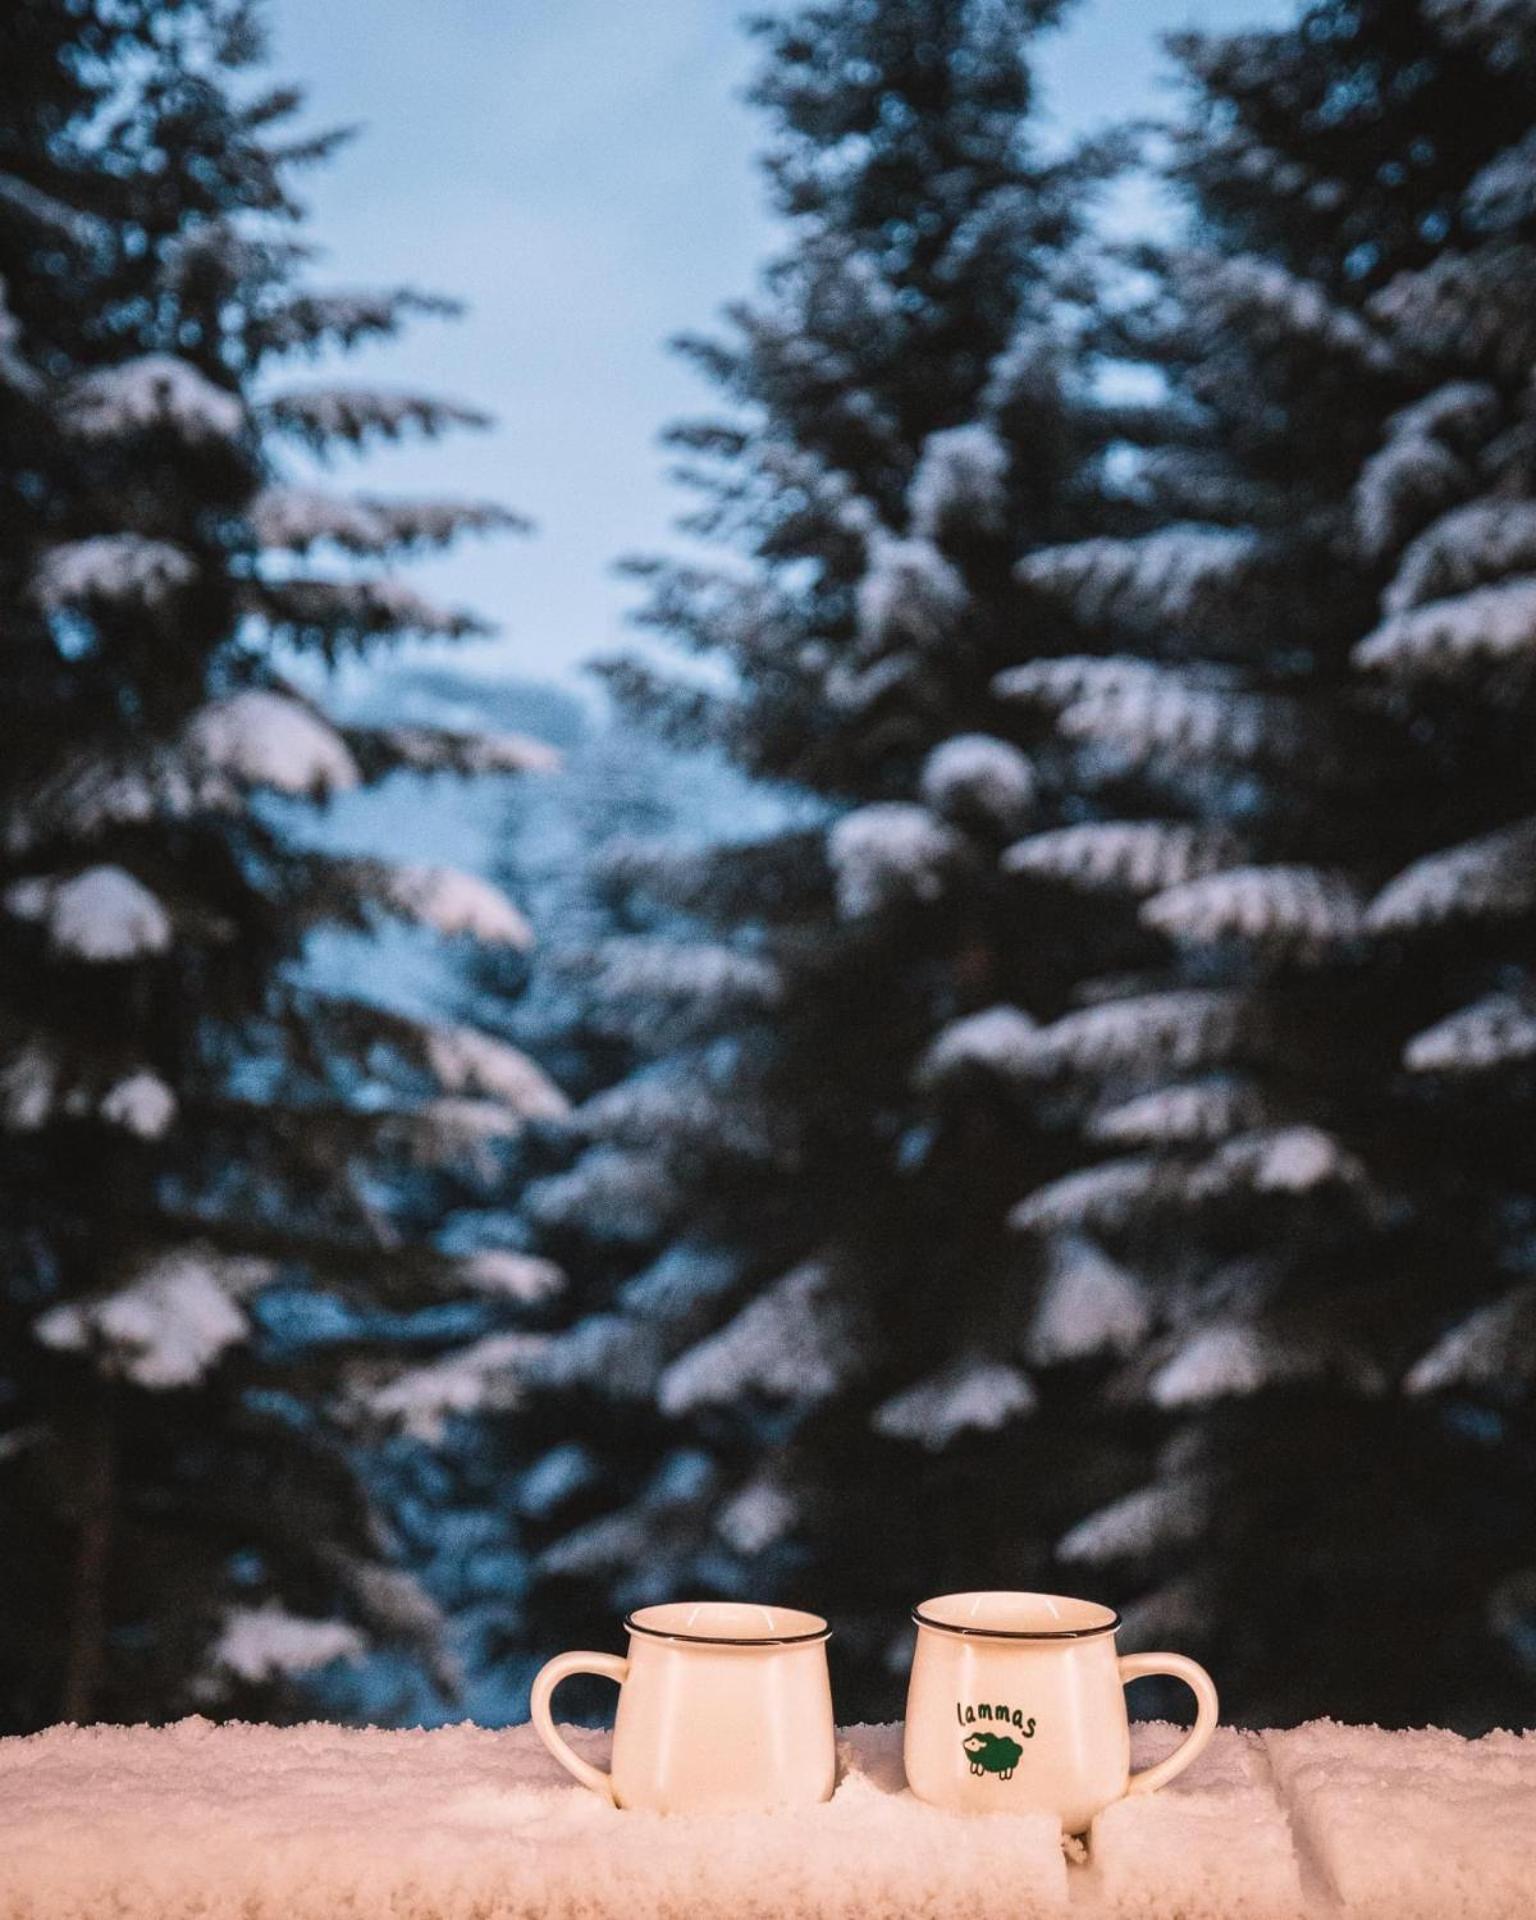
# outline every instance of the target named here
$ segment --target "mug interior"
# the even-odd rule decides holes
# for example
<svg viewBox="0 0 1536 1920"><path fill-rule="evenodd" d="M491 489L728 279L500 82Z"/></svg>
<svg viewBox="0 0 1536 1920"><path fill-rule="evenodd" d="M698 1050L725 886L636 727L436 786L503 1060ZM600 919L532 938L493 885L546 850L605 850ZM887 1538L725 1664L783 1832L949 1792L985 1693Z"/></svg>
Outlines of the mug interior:
<svg viewBox="0 0 1536 1920"><path fill-rule="evenodd" d="M732 1601L697 1601L651 1605L626 1616L625 1625L629 1631L667 1639L728 1645L785 1645L828 1638L831 1630L823 1617L797 1609Z"/></svg>
<svg viewBox="0 0 1536 1920"><path fill-rule="evenodd" d="M949 1632L990 1637L1036 1640L1075 1639L1112 1631L1121 1623L1115 1610L1093 1601L1058 1595L992 1590L954 1593L922 1601L912 1612L916 1624Z"/></svg>

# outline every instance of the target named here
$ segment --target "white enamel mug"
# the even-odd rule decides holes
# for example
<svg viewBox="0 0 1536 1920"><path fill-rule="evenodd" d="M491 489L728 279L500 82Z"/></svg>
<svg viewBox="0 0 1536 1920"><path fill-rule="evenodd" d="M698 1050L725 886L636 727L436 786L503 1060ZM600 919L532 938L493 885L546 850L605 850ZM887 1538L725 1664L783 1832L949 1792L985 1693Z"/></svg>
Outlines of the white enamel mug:
<svg viewBox="0 0 1536 1920"><path fill-rule="evenodd" d="M826 1652L830 1629L823 1618L798 1610L747 1603L709 1601L649 1606L627 1617L628 1658L593 1652L568 1652L548 1661L532 1683L531 1720L550 1753L577 1779L616 1806L663 1812L725 1811L804 1806L830 1799L835 1782L835 1734ZM561 1680L578 1673L596 1674L620 1682L610 1774L578 1757L555 1728L550 1699Z"/></svg>
<svg viewBox="0 0 1536 1920"><path fill-rule="evenodd" d="M1042 1594L979 1590L926 1600L912 1612L918 1631L908 1697L904 1751L908 1784L919 1798L958 1812L1052 1811L1067 1834L1085 1832L1098 1812L1124 1795L1153 1792L1191 1764L1207 1746L1218 1723L1215 1684L1196 1662L1171 1652L1117 1656L1114 1637L1120 1618L1111 1608L1085 1600ZM1132 1775L1124 1685L1132 1679L1155 1674L1174 1676L1189 1685L1198 1703L1195 1725L1180 1746L1161 1763Z"/></svg>

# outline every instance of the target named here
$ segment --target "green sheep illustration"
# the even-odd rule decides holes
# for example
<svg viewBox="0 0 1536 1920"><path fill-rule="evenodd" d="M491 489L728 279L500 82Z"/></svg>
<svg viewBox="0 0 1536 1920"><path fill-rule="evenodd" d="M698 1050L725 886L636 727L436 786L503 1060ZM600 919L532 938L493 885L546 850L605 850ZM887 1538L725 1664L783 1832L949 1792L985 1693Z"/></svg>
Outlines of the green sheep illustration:
<svg viewBox="0 0 1536 1920"><path fill-rule="evenodd" d="M978 1731L967 1736L963 1744L970 1762L970 1770L973 1775L992 1773L1004 1780L1010 1779L1023 1751L1022 1746L1012 1739Z"/></svg>

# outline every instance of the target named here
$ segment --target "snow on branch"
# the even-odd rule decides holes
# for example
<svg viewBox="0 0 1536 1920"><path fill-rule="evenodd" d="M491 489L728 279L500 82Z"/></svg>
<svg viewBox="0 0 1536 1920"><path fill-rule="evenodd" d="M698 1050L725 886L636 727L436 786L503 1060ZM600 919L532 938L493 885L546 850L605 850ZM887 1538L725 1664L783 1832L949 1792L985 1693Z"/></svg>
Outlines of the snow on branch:
<svg viewBox="0 0 1536 1920"><path fill-rule="evenodd" d="M523 952L534 945L534 934L524 915L500 888L480 875L452 867L391 862L360 857L349 857L321 863L322 887L313 909L322 918L326 910L325 892L344 890L356 901L450 937L469 937L483 944L506 946Z"/></svg>
<svg viewBox="0 0 1536 1920"><path fill-rule="evenodd" d="M1199 759L1292 764L1301 756L1318 757L1321 745L1299 701L1279 695L1219 690L1195 685L1174 675L1159 675L1126 684L1123 688L1084 696L1059 714L1058 730L1065 739L1112 749L1138 764L1164 756L1182 766Z"/></svg>
<svg viewBox="0 0 1536 1920"><path fill-rule="evenodd" d="M1222 1062L1266 1039L1266 1022L1261 1008L1241 992L1217 989L1187 989L1109 1000L1075 1011L1027 1036L1022 1035L1012 1057L1017 1071L1032 1078L1067 1072L1103 1073L1161 1071L1185 1072Z"/></svg>
<svg viewBox="0 0 1536 1920"><path fill-rule="evenodd" d="M1517 240L1465 252L1443 249L1421 270L1400 273L1371 297L1367 310L1414 355L1460 364L1491 363L1510 382L1523 381L1536 354L1536 316L1532 304L1531 260L1528 247Z"/></svg>
<svg viewBox="0 0 1536 1920"><path fill-rule="evenodd" d="M548 1338L525 1372L528 1386L536 1390L559 1392L581 1389L611 1399L651 1402L668 1355L658 1326L633 1320L623 1313L588 1313L566 1331Z"/></svg>
<svg viewBox="0 0 1536 1920"><path fill-rule="evenodd" d="M1186 1197L1181 1168L1153 1154L1107 1161L1064 1175L1039 1187L1010 1210L1007 1223L1018 1232L1067 1235L1116 1230L1156 1208L1177 1205Z"/></svg>
<svg viewBox="0 0 1536 1920"><path fill-rule="evenodd" d="M547 773L558 771L564 760L559 750L531 737L512 733L487 733L416 724L375 728L348 728L346 741L370 779L400 768L422 774L443 774L473 777L502 774Z"/></svg>
<svg viewBox="0 0 1536 1920"><path fill-rule="evenodd" d="M1536 502L1521 500L1483 500L1450 511L1430 525L1403 553L1397 574L1383 597L1386 612L1399 616L1432 601L1454 601L1474 588L1484 587L1518 574L1536 575Z"/></svg>
<svg viewBox="0 0 1536 1920"><path fill-rule="evenodd" d="M833 1273L823 1262L808 1260L765 1289L718 1332L683 1354L663 1374L657 1401L665 1414L675 1417L700 1407L732 1402L754 1393L802 1407L829 1398L858 1371L862 1349L859 1316L841 1292Z"/></svg>
<svg viewBox="0 0 1536 1920"><path fill-rule="evenodd" d="M1202 1327L1180 1345L1171 1358L1152 1375L1147 1392L1154 1404L1167 1408L1202 1405L1225 1398L1247 1397L1275 1384L1321 1375L1329 1371L1330 1354L1316 1342L1297 1342L1280 1339L1259 1325L1231 1322Z"/></svg>
<svg viewBox="0 0 1536 1920"><path fill-rule="evenodd" d="M174 545L133 533L94 536L45 548L31 583L32 599L46 611L63 611L105 602L155 611L196 576L196 566L190 555Z"/></svg>
<svg viewBox="0 0 1536 1920"><path fill-rule="evenodd" d="M1177 822L1133 821L1085 823L1045 832L1018 842L1004 852L1001 863L1005 871L1064 882L1081 890L1139 894L1158 893L1237 865L1243 855L1242 842L1223 828Z"/></svg>
<svg viewBox="0 0 1536 1920"><path fill-rule="evenodd" d="M1469 224L1483 232L1505 233L1523 226L1536 214L1536 128L1524 134L1523 138L1497 155L1478 171L1464 193L1463 204Z"/></svg>
<svg viewBox="0 0 1536 1920"><path fill-rule="evenodd" d="M1037 782L1028 756L1010 743L984 734L963 734L944 741L930 752L921 771L921 796L927 807L962 826L977 825L1004 834L1020 832L1034 809Z"/></svg>
<svg viewBox="0 0 1536 1920"><path fill-rule="evenodd" d="M1352 367L1389 377L1400 371L1399 358L1390 341L1348 307L1337 304L1322 285L1297 277L1277 263L1257 254L1222 255L1189 251L1172 259L1175 274L1192 304L1207 311L1223 329L1235 326L1251 347L1319 351Z"/></svg>
<svg viewBox="0 0 1536 1920"><path fill-rule="evenodd" d="M1015 569L1021 582L1071 605L1080 620L1095 627L1128 626L1144 631L1203 632L1221 628L1239 616L1263 549L1254 534L1186 525L1135 539L1099 538L1036 551Z"/></svg>
<svg viewBox="0 0 1536 1920"><path fill-rule="evenodd" d="M1457 598L1416 606L1388 618L1356 645L1352 657L1358 667L1408 678L1451 678L1488 666L1536 664L1536 578L1535 574L1500 585L1477 588Z"/></svg>
<svg viewBox="0 0 1536 1920"><path fill-rule="evenodd" d="M1032 1411L1038 1399L1026 1375L1016 1366L980 1355L963 1356L939 1372L916 1383L881 1404L870 1417L874 1430L889 1438L914 1442L931 1452L943 1451L954 1439L967 1432L993 1432Z"/></svg>
<svg viewBox="0 0 1536 1920"><path fill-rule="evenodd" d="M1 896L7 909L17 917L42 923L53 950L91 963L118 963L165 951L172 944L172 919L155 895L119 865L100 865L68 877L45 876L16 881Z"/></svg>
<svg viewBox="0 0 1536 1920"><path fill-rule="evenodd" d="M717 1531L733 1551L748 1558L762 1553L792 1533L800 1517L799 1505L791 1491L772 1475L758 1475L750 1479L720 1507L716 1520Z"/></svg>
<svg viewBox="0 0 1536 1920"><path fill-rule="evenodd" d="M1200 945L1232 940L1278 949L1300 958L1318 958L1360 934L1364 923L1364 904L1347 877L1305 866L1237 867L1170 888L1143 903L1139 917L1144 925L1181 942Z"/></svg>
<svg viewBox="0 0 1536 1920"><path fill-rule="evenodd" d="M967 609L970 597L960 573L928 539L895 539L881 531L871 540L869 564L856 589L856 619L859 636L873 656L932 652L950 641Z"/></svg>
<svg viewBox="0 0 1536 1920"><path fill-rule="evenodd" d="M245 1341L250 1327L237 1301L272 1280L275 1270L267 1260L220 1254L206 1247L194 1246L157 1255L141 1264L121 1289L97 1298L52 1307L33 1323L33 1335L48 1348L92 1353L105 1373L120 1374L143 1387L160 1390L194 1385L228 1348Z"/></svg>
<svg viewBox="0 0 1536 1920"><path fill-rule="evenodd" d="M442 1440L450 1417L510 1411L522 1403L526 1371L546 1343L544 1335L508 1333L489 1335L428 1364L407 1368L366 1395L366 1403L372 1412L431 1445Z"/></svg>
<svg viewBox="0 0 1536 1920"><path fill-rule="evenodd" d="M1213 1142L1259 1126L1267 1117L1262 1095L1253 1083L1227 1077L1214 1077L1162 1087L1093 1114L1085 1129L1089 1139L1119 1145L1180 1145Z"/></svg>
<svg viewBox="0 0 1536 1920"><path fill-rule="evenodd" d="M1412 1368L1403 1382L1408 1393L1417 1395L1457 1388L1493 1386L1536 1378L1536 1282L1527 1282L1453 1326Z"/></svg>
<svg viewBox="0 0 1536 1920"><path fill-rule="evenodd" d="M230 1609L225 1613L222 1631L211 1651L210 1660L213 1670L254 1685L285 1676L314 1672L337 1661L356 1663L367 1651L363 1636L355 1628L339 1621L308 1618L291 1614L278 1601L270 1601L259 1607Z"/></svg>
<svg viewBox="0 0 1536 1920"><path fill-rule="evenodd" d="M1009 452L989 426L973 423L932 433L925 441L906 494L912 532L925 541L999 535L1006 526Z"/></svg>
<svg viewBox="0 0 1536 1920"><path fill-rule="evenodd" d="M511 1249L485 1248L458 1259L454 1264L455 1280L470 1291L523 1304L536 1304L549 1299L563 1291L567 1283L565 1272L552 1260Z"/></svg>
<svg viewBox="0 0 1536 1920"><path fill-rule="evenodd" d="M259 544L265 549L305 553L325 542L358 556L382 556L403 549L437 548L448 545L463 533L527 529L527 521L494 503L445 500L387 500L362 496L339 496L308 488L272 487L257 496L248 513Z"/></svg>
<svg viewBox="0 0 1536 1920"><path fill-rule="evenodd" d="M1043 1281L1025 1342L1026 1355L1037 1367L1080 1360L1106 1353L1123 1357L1136 1349L1149 1331L1152 1315L1146 1289L1139 1280L1089 1239L1070 1234L1050 1240L1046 1256Z"/></svg>
<svg viewBox="0 0 1536 1920"><path fill-rule="evenodd" d="M494 1099L522 1117L532 1119L557 1119L569 1113L569 1101L546 1073L524 1051L467 1025L446 1024L422 1025L421 1032L426 1065L442 1087L449 1092L482 1096Z"/></svg>
<svg viewBox="0 0 1536 1920"><path fill-rule="evenodd" d="M1140 1559L1167 1547L1185 1545L1199 1538L1208 1521L1208 1502L1202 1481L1186 1478L1166 1478L1124 1496L1078 1523L1057 1544L1057 1555L1065 1562L1097 1565L1123 1559Z"/></svg>
<svg viewBox="0 0 1536 1920"><path fill-rule="evenodd" d="M582 959L582 977L601 1002L617 1005L677 1006L707 1017L734 1011L768 1010L778 1003L782 989L778 970L769 959L722 943L692 942L634 934L607 939Z"/></svg>
<svg viewBox="0 0 1536 1920"><path fill-rule="evenodd" d="M1536 1059L1536 1002L1513 993L1495 993L1482 998L1414 1036L1407 1044L1402 1058L1411 1072L1457 1074L1492 1070L1507 1064Z"/></svg>
<svg viewBox="0 0 1536 1920"><path fill-rule="evenodd" d="M246 581L242 595L245 611L294 644L330 650L343 645L359 646L380 637L461 638L487 634L493 629L471 611L440 607L403 580L382 576L369 579L284 578Z"/></svg>
<svg viewBox="0 0 1536 1920"><path fill-rule="evenodd" d="M181 743L198 770L210 771L250 787L263 787L289 794L323 797L357 787L360 779L359 769L344 740L310 705L292 695L255 687L210 703L193 715L184 729Z"/></svg>
<svg viewBox="0 0 1536 1920"><path fill-rule="evenodd" d="M602 1146L587 1151L571 1170L534 1181L527 1190L524 1203L531 1218L549 1231L575 1231L599 1240L638 1245L659 1237L676 1217L682 1198L677 1185L660 1160L654 1155Z"/></svg>
<svg viewBox="0 0 1536 1920"><path fill-rule="evenodd" d="M1352 496L1352 515L1366 557L1376 561L1391 553L1431 520L1468 494L1475 484L1473 470L1464 455L1490 428L1498 413L1498 396L1482 383L1452 382L1391 417L1383 446L1363 464Z"/></svg>
<svg viewBox="0 0 1536 1920"><path fill-rule="evenodd" d="M260 425L298 440L322 455L339 443L360 451L377 441L398 441L414 433L431 439L454 427L482 429L492 424L490 416L472 407L417 395L348 387L317 387L274 394L256 410Z"/></svg>
<svg viewBox="0 0 1536 1920"><path fill-rule="evenodd" d="M1414 862L1384 887L1370 907L1368 921L1374 931L1389 933L1405 932L1459 920L1519 915L1536 905L1536 817Z"/></svg>
<svg viewBox="0 0 1536 1920"><path fill-rule="evenodd" d="M83 251L100 246L110 239L112 230L109 224L95 215L67 204L55 196L9 172L0 172L0 207L56 241Z"/></svg>
<svg viewBox="0 0 1536 1920"><path fill-rule="evenodd" d="M71 432L86 440L123 439L138 434L165 430L192 446L238 438L246 427L246 413L238 397L213 383L189 363L169 355L149 355L82 377L66 392L61 409L61 421Z"/></svg>
<svg viewBox="0 0 1536 1920"><path fill-rule="evenodd" d="M1123 697L1150 684L1175 679L1186 685L1188 679L1175 670L1159 666L1141 657L1126 655L1069 655L1032 660L999 672L992 680L991 691L1000 699L1038 706L1050 711L1060 711L1084 699L1103 696Z"/></svg>
<svg viewBox="0 0 1536 1920"><path fill-rule="evenodd" d="M1004 1080L1029 1077L1036 1071L1034 1047L1038 1026L1022 1009L1000 1004L961 1019L940 1030L919 1063L916 1076L918 1086L934 1088L974 1075L998 1077Z"/></svg>
<svg viewBox="0 0 1536 1920"><path fill-rule="evenodd" d="M75 1119L93 1116L143 1140L162 1138L174 1120L179 1107L174 1092L147 1066L125 1073L117 1069L107 1075L104 1086L100 1076L78 1079L70 1076L52 1046L34 1037L0 1062L0 1127L13 1133L36 1132L58 1116Z"/></svg>
<svg viewBox="0 0 1536 1920"><path fill-rule="evenodd" d="M834 874L839 914L848 920L914 902L931 903L942 898L947 882L965 856L965 840L921 806L889 801L865 806L844 814L830 829L827 842L828 860Z"/></svg>

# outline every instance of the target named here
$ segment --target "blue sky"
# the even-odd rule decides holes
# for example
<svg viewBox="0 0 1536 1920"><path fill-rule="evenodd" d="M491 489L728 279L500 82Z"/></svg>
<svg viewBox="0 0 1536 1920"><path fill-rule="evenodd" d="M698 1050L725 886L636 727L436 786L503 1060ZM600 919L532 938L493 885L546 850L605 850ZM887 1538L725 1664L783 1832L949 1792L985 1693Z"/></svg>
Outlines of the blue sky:
<svg viewBox="0 0 1536 1920"><path fill-rule="evenodd" d="M497 415L495 431L371 459L364 484L375 491L428 491L500 499L535 518L535 538L477 544L415 570L422 587L485 611L503 630L472 657L514 672L575 682L582 661L622 645L632 592L611 570L616 556L663 546L679 497L668 487L656 433L673 416L704 410L709 394L663 347L675 331L705 329L723 302L748 290L774 239L752 160L761 131L739 96L751 62L734 0L269 0L275 70L308 86L313 118L364 125L359 140L307 182L324 274L342 284L417 282L465 298L471 311L460 323L423 322L403 341L356 356L348 375L465 398ZM1222 28L1284 18L1285 0L1087 0L1041 61L1048 105L1063 133L1154 110L1166 99L1157 35L1187 25Z"/></svg>

